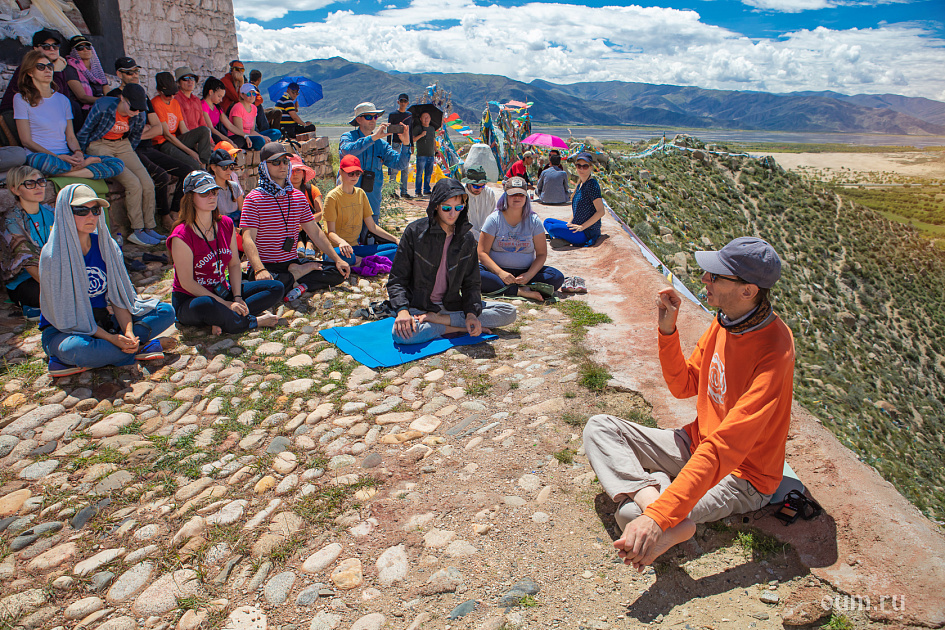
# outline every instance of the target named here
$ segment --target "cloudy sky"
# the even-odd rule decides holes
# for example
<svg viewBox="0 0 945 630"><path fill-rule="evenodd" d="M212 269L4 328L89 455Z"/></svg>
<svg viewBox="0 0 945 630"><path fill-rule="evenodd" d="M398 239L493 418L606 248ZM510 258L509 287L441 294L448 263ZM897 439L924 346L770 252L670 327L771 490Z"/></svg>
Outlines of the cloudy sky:
<svg viewBox="0 0 945 630"><path fill-rule="evenodd" d="M945 0L664 0L656 4L617 4L593 0L582 3L460 0L369 0L357 2L322 0L234 0L241 58L277 62L338 56L385 70L409 72L469 72L498 74L525 81L539 78L558 83L617 80L729 89L780 92L827 89L843 93L891 93L945 100Z"/></svg>

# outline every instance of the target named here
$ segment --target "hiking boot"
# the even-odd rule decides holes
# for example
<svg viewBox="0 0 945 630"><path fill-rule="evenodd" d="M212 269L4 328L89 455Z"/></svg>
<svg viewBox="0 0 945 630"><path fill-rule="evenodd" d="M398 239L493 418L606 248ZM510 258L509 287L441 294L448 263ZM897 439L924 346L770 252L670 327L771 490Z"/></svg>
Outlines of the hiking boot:
<svg viewBox="0 0 945 630"><path fill-rule="evenodd" d="M135 356L136 361L160 360L164 358L163 347L158 339L153 339L144 346L139 349Z"/></svg>
<svg viewBox="0 0 945 630"><path fill-rule="evenodd" d="M63 377L81 373L86 371L90 368L70 365L62 362L54 357L50 357L48 364L48 372L51 377Z"/></svg>

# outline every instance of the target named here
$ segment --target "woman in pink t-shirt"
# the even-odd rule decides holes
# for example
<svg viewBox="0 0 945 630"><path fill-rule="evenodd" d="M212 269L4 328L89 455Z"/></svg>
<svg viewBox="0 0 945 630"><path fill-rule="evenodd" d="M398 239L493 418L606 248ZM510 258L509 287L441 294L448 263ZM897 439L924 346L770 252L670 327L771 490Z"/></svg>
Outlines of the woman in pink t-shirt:
<svg viewBox="0 0 945 630"><path fill-rule="evenodd" d="M204 112L204 124L210 128L214 142L227 141L231 140L228 134L237 135L242 135L242 129L230 121L223 112L220 105L225 95L225 87L222 81L214 77L208 77L204 83L202 95L202 108Z"/></svg>
<svg viewBox="0 0 945 630"><path fill-rule="evenodd" d="M274 280L243 282L236 241L235 230L231 219L221 215L217 209L217 196L220 188L212 175L203 171L193 171L185 178L179 219L167 241L168 249L171 253L175 273L172 291L172 304L180 324L195 326L210 326L213 334L227 333L233 334L260 327L275 327L279 321L275 314L264 312L282 299L284 288L282 283Z"/></svg>
<svg viewBox="0 0 945 630"><path fill-rule="evenodd" d="M257 112L257 108L254 103L257 93L256 88L250 83L245 83L240 90L240 101L232 107L229 114L231 123L237 128L237 132L230 136L230 140L240 148L245 149L260 150L268 142L267 138L257 133L255 127Z"/></svg>

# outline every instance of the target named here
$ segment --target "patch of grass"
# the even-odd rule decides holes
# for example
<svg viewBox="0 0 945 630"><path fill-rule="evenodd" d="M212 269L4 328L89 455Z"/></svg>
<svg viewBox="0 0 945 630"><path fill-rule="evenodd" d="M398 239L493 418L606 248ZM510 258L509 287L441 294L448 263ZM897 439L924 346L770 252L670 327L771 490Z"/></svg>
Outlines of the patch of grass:
<svg viewBox="0 0 945 630"><path fill-rule="evenodd" d="M573 391L569 390L569 391L564 392L563 397L566 399L573 399L577 397L577 393Z"/></svg>
<svg viewBox="0 0 945 630"><path fill-rule="evenodd" d="M205 607L210 601L195 595L185 597L176 599L178 610L185 611L191 609L196 610Z"/></svg>
<svg viewBox="0 0 945 630"><path fill-rule="evenodd" d="M125 461L126 457L116 449L111 447L107 447L87 457L80 457L73 460L72 465L73 470L77 470L101 463L113 463L118 464Z"/></svg>
<svg viewBox="0 0 945 630"><path fill-rule="evenodd" d="M568 448L564 448L559 451L553 453L554 458L560 463L569 465L573 463L576 452L575 450Z"/></svg>
<svg viewBox="0 0 945 630"><path fill-rule="evenodd" d="M586 423L587 417L572 411L568 411L563 413L561 419L570 426L583 427Z"/></svg>
<svg viewBox="0 0 945 630"><path fill-rule="evenodd" d="M593 391L602 391L606 389L608 381L613 377L604 367L595 363L588 361L580 368L579 384L584 387Z"/></svg>
<svg viewBox="0 0 945 630"><path fill-rule="evenodd" d="M853 623L849 618L842 614L836 613L833 612L828 622L821 627L826 630L854 630L855 627Z"/></svg>
<svg viewBox="0 0 945 630"><path fill-rule="evenodd" d="M783 552L787 545L783 544L773 537L756 530L738 531L735 536L735 543L741 547L746 557L753 560L758 561L768 558L779 552Z"/></svg>
<svg viewBox="0 0 945 630"><path fill-rule="evenodd" d="M533 608L539 606L539 602L532 595L526 595L519 599L519 605L526 608Z"/></svg>
<svg viewBox="0 0 945 630"><path fill-rule="evenodd" d="M300 516L314 525L321 527L330 527L334 519L352 506L354 494L361 488L376 487L380 483L377 479L369 477L350 485L336 486L324 486L312 493L301 498L296 504L294 510Z"/></svg>
<svg viewBox="0 0 945 630"><path fill-rule="evenodd" d="M603 323L612 323L613 320L606 314L596 312L584 302L578 300L572 299L563 301L557 305L558 309L568 316L570 320L568 327L569 332L578 340L583 339L586 334L586 329L591 326Z"/></svg>
<svg viewBox="0 0 945 630"><path fill-rule="evenodd" d="M17 378L21 379L28 383L32 382L47 372L47 366L45 360L41 360L28 361L20 363L14 364L4 360L0 366L0 376L4 376L4 380L11 380Z"/></svg>
<svg viewBox="0 0 945 630"><path fill-rule="evenodd" d="M466 377L465 391L467 395L474 396L481 396L486 394L493 385L487 376L483 374L477 374Z"/></svg>
<svg viewBox="0 0 945 630"><path fill-rule="evenodd" d="M140 430L143 424L143 422L139 420L136 420L119 429L119 434L124 435L128 435L137 434Z"/></svg>
<svg viewBox="0 0 945 630"><path fill-rule="evenodd" d="M304 546L304 537L295 535L270 551L267 557L272 562L277 565L283 565L294 556L296 552Z"/></svg>

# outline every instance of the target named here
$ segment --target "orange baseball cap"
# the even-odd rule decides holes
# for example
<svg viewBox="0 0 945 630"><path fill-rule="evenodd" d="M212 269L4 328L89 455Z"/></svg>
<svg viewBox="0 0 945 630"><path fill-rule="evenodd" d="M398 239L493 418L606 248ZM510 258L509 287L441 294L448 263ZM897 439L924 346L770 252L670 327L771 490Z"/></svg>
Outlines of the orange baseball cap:
<svg viewBox="0 0 945 630"><path fill-rule="evenodd" d="M214 150L220 149L224 150L231 155L234 159L239 154L241 150L236 147L231 143L227 141L220 141L214 146Z"/></svg>

